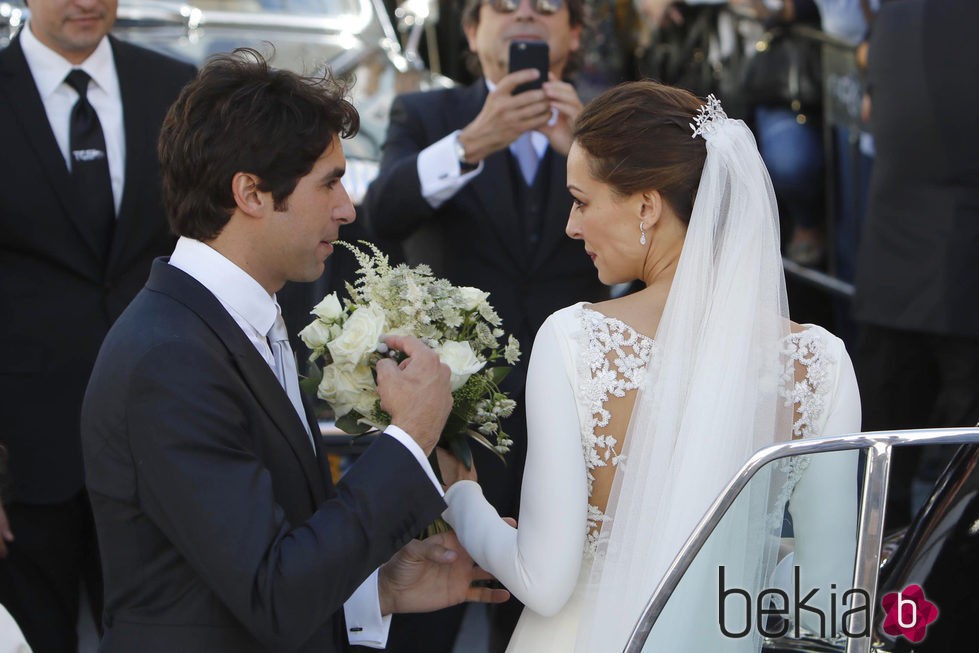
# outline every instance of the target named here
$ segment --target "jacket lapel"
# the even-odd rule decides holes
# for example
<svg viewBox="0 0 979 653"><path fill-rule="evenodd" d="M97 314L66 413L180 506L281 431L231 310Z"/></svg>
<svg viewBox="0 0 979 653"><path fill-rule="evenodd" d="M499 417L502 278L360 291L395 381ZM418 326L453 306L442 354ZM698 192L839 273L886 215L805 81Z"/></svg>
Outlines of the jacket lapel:
<svg viewBox="0 0 979 653"><path fill-rule="evenodd" d="M124 175L124 187L110 252L108 269L110 276L120 263L120 258L124 252L139 251L138 243L152 236L154 224L144 215L139 215L136 209L139 190L146 183L159 183L144 176L142 167L145 163L145 155L156 151L155 134L146 123L146 112L143 106L144 94L134 87L140 84L140 71L135 70L131 58L126 57L124 44L110 37L113 55L120 87L125 145L127 154Z"/></svg>
<svg viewBox="0 0 979 653"><path fill-rule="evenodd" d="M519 219L513 204L514 192L507 159L507 149L495 152L484 160L484 170L468 184L475 194L479 204L487 219L496 231L506 251L512 259L515 266L522 268L526 266L526 257L522 246L523 234ZM459 106L448 107L454 120L450 130L460 129L470 122L480 111L488 94L484 79L480 78L475 83L464 89Z"/></svg>
<svg viewBox="0 0 979 653"><path fill-rule="evenodd" d="M158 258L154 262L146 288L164 293L186 306L203 320L223 343L235 360L242 377L260 404L293 450L307 479L313 500L316 505L325 499L324 481L307 434L295 410L272 370L221 304L204 286L182 271L169 265L166 258Z"/></svg>
<svg viewBox="0 0 979 653"><path fill-rule="evenodd" d="M548 153L550 159L549 166L549 191L547 211L543 218L540 241L532 256L531 272L537 270L547 259L550 254L566 237L565 230L571 206L571 197L567 189L566 158L549 148Z"/></svg>
<svg viewBox="0 0 979 653"><path fill-rule="evenodd" d="M74 209L77 203L76 193L67 167L47 118L47 114L19 42L19 38L15 37L6 49L0 52L0 69L7 92L0 95L5 96L20 125L22 133L30 134L30 142L49 181L48 187L53 188L61 204L67 219L71 221L79 235L97 261L101 261L101 251L93 233L79 222L83 219Z"/></svg>

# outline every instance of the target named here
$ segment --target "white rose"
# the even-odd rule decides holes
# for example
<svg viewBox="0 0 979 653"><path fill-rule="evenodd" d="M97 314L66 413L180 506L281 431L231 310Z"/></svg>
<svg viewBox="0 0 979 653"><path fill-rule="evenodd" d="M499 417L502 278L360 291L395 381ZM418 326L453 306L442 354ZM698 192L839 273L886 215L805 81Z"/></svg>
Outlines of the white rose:
<svg viewBox="0 0 979 653"><path fill-rule="evenodd" d="M375 384L369 366L363 365L352 367L342 365L332 364L323 368L323 376L318 388L318 396L328 402L334 410L337 418L344 416L352 410L356 410L362 415L369 415L377 397Z"/></svg>
<svg viewBox="0 0 979 653"><path fill-rule="evenodd" d="M447 341L433 348L441 361L450 368L451 376L450 381L452 392L464 385L470 376L481 369L486 363L477 358L468 342Z"/></svg>
<svg viewBox="0 0 979 653"><path fill-rule="evenodd" d="M323 347L331 340L331 333L330 326L318 318L312 322L299 332L299 336L309 349L314 351Z"/></svg>
<svg viewBox="0 0 979 653"><path fill-rule="evenodd" d="M340 302L335 292L328 295L311 310L312 314L327 322L334 322L342 316L343 310Z"/></svg>
<svg viewBox="0 0 979 653"><path fill-rule="evenodd" d="M463 309L467 311L474 310L489 297L489 293L473 287L458 287Z"/></svg>
<svg viewBox="0 0 979 653"><path fill-rule="evenodd" d="M356 365L360 363L364 357L374 351L384 330L385 322L384 311L372 304L357 308L346 321L339 336L327 345L334 362L343 364Z"/></svg>

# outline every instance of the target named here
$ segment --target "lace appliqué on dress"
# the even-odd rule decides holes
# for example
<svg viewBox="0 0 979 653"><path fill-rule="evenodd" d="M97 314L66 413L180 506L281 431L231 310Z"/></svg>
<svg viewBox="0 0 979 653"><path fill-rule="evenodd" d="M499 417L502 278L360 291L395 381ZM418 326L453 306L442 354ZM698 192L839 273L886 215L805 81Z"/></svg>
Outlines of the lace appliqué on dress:
<svg viewBox="0 0 979 653"><path fill-rule="evenodd" d="M617 319L608 317L596 311L582 307L579 314L582 340L580 344L583 354L579 362L578 378L582 380L579 392L589 413L581 428L582 445L586 467L589 499L591 497L594 481L593 469L610 465L617 466L623 458L618 451L616 437L602 432L612 418L605 405L610 397L624 397L627 392L637 389L644 376L647 365L655 349L655 342ZM596 506L589 502L587 520L586 554L594 554L597 548L600 526L608 517Z"/></svg>
<svg viewBox="0 0 979 653"><path fill-rule="evenodd" d="M794 439L817 435L821 432L834 371L834 362L826 353L826 343L817 330L807 328L800 332L791 334L784 339L782 352L788 361L780 386L785 405L794 407L792 434ZM777 470L785 475L785 480L774 505L778 507L772 514L773 528L781 524L782 512L797 484L809 466L810 456L804 455L780 459ZM801 364L806 371L802 379L796 380L796 364Z"/></svg>

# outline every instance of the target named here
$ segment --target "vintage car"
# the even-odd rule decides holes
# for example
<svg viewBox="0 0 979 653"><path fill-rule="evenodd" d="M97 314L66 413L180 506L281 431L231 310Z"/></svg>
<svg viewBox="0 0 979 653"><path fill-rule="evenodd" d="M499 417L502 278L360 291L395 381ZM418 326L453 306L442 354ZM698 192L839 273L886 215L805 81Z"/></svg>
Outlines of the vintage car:
<svg viewBox="0 0 979 653"><path fill-rule="evenodd" d="M415 2L399 13L409 24L408 48L404 51L381 0L200 0L189 3L172 0L120 0L114 34L123 39L200 66L210 55L248 46L272 56L273 65L303 73L315 73L327 65L336 76L353 81L350 98L361 114L361 133L343 145L349 161L343 183L357 205L376 172L386 130L390 105L397 93L452 85L452 80L425 70L414 47L418 30L422 28L425 3ZM26 20L30 13L21 0L0 2L0 49Z"/></svg>
<svg viewBox="0 0 979 653"><path fill-rule="evenodd" d="M975 620L979 610L979 428L884 432L800 440L760 450L719 496L655 590L629 640L626 651L739 653L759 649L772 653L862 652L891 653L975 650ZM924 489L922 505L909 526L884 535L885 502L889 489L889 467L895 449L915 446L940 452L951 461L934 485ZM772 490L792 477L793 471L811 475L810 486L825 489L824 500L811 501L805 510L814 514L795 514L790 499L785 513L777 500L775 512L782 523L774 533L771 527L772 502L746 501L747 496L775 496ZM778 539L777 564L753 596L741 589L719 574L725 564L761 567L772 538ZM712 591L692 597L684 588L706 575L712 574ZM799 588L799 568L815 570ZM747 535L747 542L730 540L732 534Z"/></svg>

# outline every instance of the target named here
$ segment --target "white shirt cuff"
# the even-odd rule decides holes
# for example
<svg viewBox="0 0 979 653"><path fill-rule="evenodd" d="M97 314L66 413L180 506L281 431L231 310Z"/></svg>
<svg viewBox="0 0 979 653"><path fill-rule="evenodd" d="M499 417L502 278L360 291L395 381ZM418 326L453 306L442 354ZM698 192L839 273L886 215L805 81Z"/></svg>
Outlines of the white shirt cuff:
<svg viewBox="0 0 979 653"><path fill-rule="evenodd" d="M475 169L463 174L455 147L455 140L461 130L457 130L448 135L419 152L417 159L417 168L422 197L436 210L483 170L484 165L481 160Z"/></svg>
<svg viewBox="0 0 979 653"><path fill-rule="evenodd" d="M378 570L375 570L351 596L344 604L344 611L348 640L351 645L359 645L371 648L381 649L385 648L391 623L391 615L381 616L378 587Z"/></svg>
<svg viewBox="0 0 979 653"><path fill-rule="evenodd" d="M392 424L387 427L384 432L394 438L404 446L411 452L430 479L440 496L445 496L441 485L436 477L429 461L420 446L401 428Z"/></svg>

